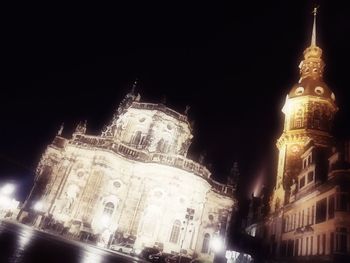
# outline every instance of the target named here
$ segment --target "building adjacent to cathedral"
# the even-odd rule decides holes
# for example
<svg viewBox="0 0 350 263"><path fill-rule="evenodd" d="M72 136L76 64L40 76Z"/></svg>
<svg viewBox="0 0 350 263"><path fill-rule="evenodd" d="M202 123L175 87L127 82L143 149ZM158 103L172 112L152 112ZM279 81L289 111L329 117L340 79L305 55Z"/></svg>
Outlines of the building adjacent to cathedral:
<svg viewBox="0 0 350 263"><path fill-rule="evenodd" d="M279 153L275 186L269 204L267 204L268 196L253 197L248 218L247 233L261 239L270 258L279 258L288 261L294 260L320 262L335 262L349 259L350 251L349 233L350 229L350 148L348 142L337 142L331 133L331 129L334 117L338 109L335 95L323 80L324 64L322 57L322 51L316 41L316 12L314 12L314 21L311 42L310 46L304 50L304 58L299 65L300 71L300 79L291 89L287 95L282 111L285 115L283 133L277 141L277 146Z"/></svg>
<svg viewBox="0 0 350 263"><path fill-rule="evenodd" d="M44 228L49 224L65 230L69 235L86 238L90 235L97 236L99 242L106 246L112 239L116 242L121 239L135 242L135 247L151 247L155 245L163 248L167 252L183 252L191 255L195 253L212 259L211 241L217 237L225 237L232 210L236 204L234 197L235 186L231 179L228 184L221 184L211 179L211 173L205 166L186 157L193 135L187 116L174 111L163 104L156 104L140 102L140 96L130 92L120 105L110 124L103 130L100 136L86 135L86 123L80 123L70 139L64 138L61 130L45 151L38 166L34 185L21 213L20 220L34 220Z"/></svg>

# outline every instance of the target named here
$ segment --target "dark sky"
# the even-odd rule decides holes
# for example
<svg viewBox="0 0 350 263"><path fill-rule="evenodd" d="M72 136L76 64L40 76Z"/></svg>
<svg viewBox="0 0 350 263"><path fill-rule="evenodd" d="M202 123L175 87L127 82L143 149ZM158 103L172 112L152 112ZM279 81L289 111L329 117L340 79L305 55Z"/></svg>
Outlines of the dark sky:
<svg viewBox="0 0 350 263"><path fill-rule="evenodd" d="M191 106L189 117L195 121L194 132L195 138L189 154L196 160L202 151L207 151L206 161L212 164L214 177L223 181L235 159L239 162L244 192L249 196L252 189L251 185L260 173L267 178L274 177L275 142L282 129L282 116L281 109L287 92L298 79L298 65L302 57L302 51L309 45L312 22L312 1L277 1L240 2L234 1L228 6L216 4L196 6L136 6L132 7L73 5L33 6L33 4L8 8L2 35L2 64L0 118L0 180L14 180L22 185L19 192L23 198L34 176L29 169L34 169L45 147L51 142L61 123L66 123L64 134L68 136L79 120L88 119L88 133L97 134L105 123L109 122L120 101L130 88L135 78L139 79L138 89L144 101L158 102L165 94L168 106L182 112L187 104ZM324 51L326 66L325 79L336 95L340 110L337 116L334 133L342 139L350 134L350 88L348 84L350 53L350 26L349 9L332 1L318 1L320 8L318 27L319 44Z"/></svg>

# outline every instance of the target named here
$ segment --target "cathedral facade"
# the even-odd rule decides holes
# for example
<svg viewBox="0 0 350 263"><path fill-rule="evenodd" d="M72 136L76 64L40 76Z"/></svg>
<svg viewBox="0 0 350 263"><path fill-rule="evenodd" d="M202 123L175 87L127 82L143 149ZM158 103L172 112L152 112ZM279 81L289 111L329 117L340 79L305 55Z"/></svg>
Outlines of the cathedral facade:
<svg viewBox="0 0 350 263"><path fill-rule="evenodd" d="M130 241L137 248L158 246L166 252L196 255L213 259L212 241L218 238L225 238L233 207L236 205L234 197L235 187L233 183L222 184L212 180L210 171L202 164L187 158L187 152L193 136L191 127L186 114L181 114L161 104L144 103L140 101L140 96L131 91L123 100L109 125L105 127L99 136L86 134L86 122L78 125L71 138L64 138L62 128L44 153L38 165L34 186L24 205L20 220L35 219L37 225L44 227L53 224L69 235L83 239L96 236L99 244L106 247L112 243Z"/></svg>
<svg viewBox="0 0 350 263"><path fill-rule="evenodd" d="M316 10L314 10L314 21L310 46L304 50L304 58L299 65L300 71L300 79L291 89L287 95L282 111L285 115L283 131L277 142L279 155L277 167L275 186L268 205L261 200L267 200L266 196L258 200L252 200L256 205L251 207L249 225L246 231L252 235L262 239L270 258L279 258L288 261L292 261L298 258L298 262L308 261L317 262L342 262L350 256L350 241L349 237L350 223L350 152L349 142L339 142L332 136L331 131L334 117L338 109L335 95L323 79L323 75L325 63L322 58L322 49L317 45L316 36ZM267 212L266 206L270 206Z"/></svg>

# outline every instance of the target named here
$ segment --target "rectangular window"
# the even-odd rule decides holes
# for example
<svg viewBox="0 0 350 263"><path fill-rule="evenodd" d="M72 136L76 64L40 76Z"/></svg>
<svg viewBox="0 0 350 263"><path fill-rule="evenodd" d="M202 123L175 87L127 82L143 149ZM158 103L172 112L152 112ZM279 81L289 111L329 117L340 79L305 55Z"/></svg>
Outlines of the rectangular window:
<svg viewBox="0 0 350 263"><path fill-rule="evenodd" d="M299 210L298 217L298 227L301 227L301 213Z"/></svg>
<svg viewBox="0 0 350 263"><path fill-rule="evenodd" d="M330 219L334 218L335 202L335 197L336 196L332 195L328 198L328 219Z"/></svg>
<svg viewBox="0 0 350 263"><path fill-rule="evenodd" d="M305 182L305 176L304 176L300 179L299 184L299 188L300 190L303 186L304 188Z"/></svg>
<svg viewBox="0 0 350 263"><path fill-rule="evenodd" d="M298 256L299 254L299 239L296 239L295 242L294 256Z"/></svg>
<svg viewBox="0 0 350 263"><path fill-rule="evenodd" d="M316 203L316 224L319 223L324 222L326 220L327 206L327 199L325 198Z"/></svg>
<svg viewBox="0 0 350 263"><path fill-rule="evenodd" d="M336 202L336 207L337 211L347 211L347 206L348 202L347 197L349 196L345 193L340 193L337 195Z"/></svg>
<svg viewBox="0 0 350 263"><path fill-rule="evenodd" d="M304 210L302 210L302 226L304 226L304 221L305 223L304 218Z"/></svg>
<svg viewBox="0 0 350 263"><path fill-rule="evenodd" d="M322 237L322 254L325 255L326 249L326 234L323 234Z"/></svg>
<svg viewBox="0 0 350 263"><path fill-rule="evenodd" d="M337 228L336 237L336 251L342 253L347 253L347 235L348 237L347 229L343 227L339 228Z"/></svg>
<svg viewBox="0 0 350 263"><path fill-rule="evenodd" d="M312 220L311 224L314 224L315 222L315 207L313 204L312 209L312 217L311 215L312 219L310 220Z"/></svg>
<svg viewBox="0 0 350 263"><path fill-rule="evenodd" d="M311 236L310 241L310 255L311 255L315 254L313 252L313 236Z"/></svg>
<svg viewBox="0 0 350 263"><path fill-rule="evenodd" d="M318 235L317 238L317 255L321 254L320 253L320 235Z"/></svg>
<svg viewBox="0 0 350 263"><path fill-rule="evenodd" d="M301 241L300 245L301 243L300 250L300 255L303 255L304 250L303 252L304 248L303 250L303 238L300 239Z"/></svg>
<svg viewBox="0 0 350 263"><path fill-rule="evenodd" d="M309 172L307 177L308 177L307 183L309 183L313 181L314 177L314 172L312 171L310 172Z"/></svg>
<svg viewBox="0 0 350 263"><path fill-rule="evenodd" d="M310 208L307 208L307 216L306 221L307 219L307 225L310 225L311 223Z"/></svg>
<svg viewBox="0 0 350 263"><path fill-rule="evenodd" d="M334 252L334 234L335 233L331 232L330 237L330 253L333 254Z"/></svg>
<svg viewBox="0 0 350 263"><path fill-rule="evenodd" d="M306 237L306 248L305 255L308 255L309 253L309 237Z"/></svg>
<svg viewBox="0 0 350 263"><path fill-rule="evenodd" d="M287 251L287 255L288 257L292 257L293 255L294 244L294 240L289 240L288 242Z"/></svg>
<svg viewBox="0 0 350 263"><path fill-rule="evenodd" d="M296 214L294 214L293 225L293 231L296 227Z"/></svg>

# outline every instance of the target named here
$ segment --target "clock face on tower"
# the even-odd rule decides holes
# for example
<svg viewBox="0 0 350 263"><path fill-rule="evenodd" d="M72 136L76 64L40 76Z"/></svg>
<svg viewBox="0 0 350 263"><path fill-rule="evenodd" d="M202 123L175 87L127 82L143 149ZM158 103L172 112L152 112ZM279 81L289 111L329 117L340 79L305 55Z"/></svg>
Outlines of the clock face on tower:
<svg viewBox="0 0 350 263"><path fill-rule="evenodd" d="M300 146L297 144L295 144L291 146L291 151L292 153L296 154L300 152Z"/></svg>

